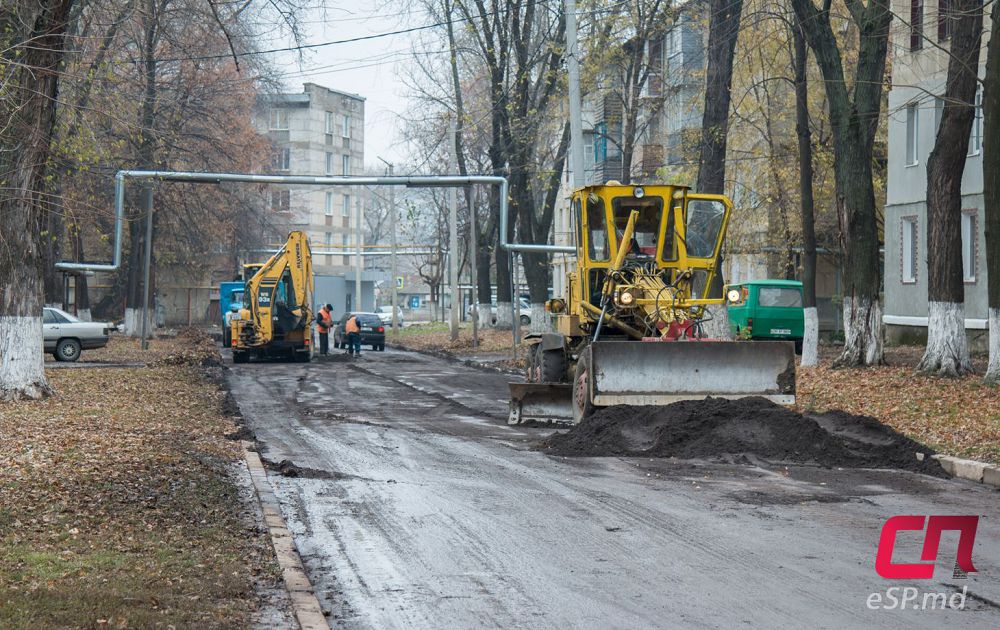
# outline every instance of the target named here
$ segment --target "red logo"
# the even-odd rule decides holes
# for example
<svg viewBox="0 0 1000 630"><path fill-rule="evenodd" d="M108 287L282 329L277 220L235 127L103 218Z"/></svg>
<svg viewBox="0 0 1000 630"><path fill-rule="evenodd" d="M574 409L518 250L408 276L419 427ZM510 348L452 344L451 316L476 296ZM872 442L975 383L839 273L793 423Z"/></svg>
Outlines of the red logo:
<svg viewBox="0 0 1000 630"><path fill-rule="evenodd" d="M956 530L960 532L957 554L957 564L965 573L977 572L972 562L972 554L979 516L934 516L901 515L888 518L882 529L876 559L875 567L878 574L887 579L929 579L933 577L935 562L937 558L942 532L946 530ZM892 558L897 532L903 530L922 531L926 520L927 526L921 557L922 563L893 563Z"/></svg>

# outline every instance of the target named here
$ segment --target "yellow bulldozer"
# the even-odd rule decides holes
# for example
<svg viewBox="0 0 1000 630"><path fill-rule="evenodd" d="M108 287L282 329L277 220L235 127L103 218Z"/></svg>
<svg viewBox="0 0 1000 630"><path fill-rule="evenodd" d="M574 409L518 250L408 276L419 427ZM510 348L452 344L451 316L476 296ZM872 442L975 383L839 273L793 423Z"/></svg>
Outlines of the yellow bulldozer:
<svg viewBox="0 0 1000 630"><path fill-rule="evenodd" d="M308 362L312 355L311 331L314 284L310 245L305 232L291 231L284 245L262 265L246 265L244 272L251 275L245 282L243 306L231 323L231 339L234 363L246 363L252 357L262 358L276 356L292 357L297 361Z"/></svg>
<svg viewBox="0 0 1000 630"><path fill-rule="evenodd" d="M570 202L575 232L575 268L567 274L567 295L547 301L546 308L553 315L555 332L527 335L531 346L525 383L510 383L510 424L532 421L578 423L599 407L618 405L664 405L681 400L713 397L736 398L759 395L784 405L795 402L795 359L793 342L706 340L702 327L711 316L708 306L723 306L726 297L708 297L733 204L724 196L691 193L686 187L671 185L623 185L611 182L574 191Z"/></svg>

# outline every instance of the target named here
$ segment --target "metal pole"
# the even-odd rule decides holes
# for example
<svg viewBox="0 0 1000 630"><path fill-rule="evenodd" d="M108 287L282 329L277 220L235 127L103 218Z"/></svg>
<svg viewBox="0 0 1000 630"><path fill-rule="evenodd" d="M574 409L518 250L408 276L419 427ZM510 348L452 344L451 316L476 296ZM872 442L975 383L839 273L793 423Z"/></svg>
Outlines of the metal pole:
<svg viewBox="0 0 1000 630"><path fill-rule="evenodd" d="M579 55L577 37L576 4L575 0L565 0L567 56L568 88L571 140L571 166L573 173L573 188L578 189L585 185L582 122L581 90L580 85Z"/></svg>
<svg viewBox="0 0 1000 630"><path fill-rule="evenodd" d="M478 234L476 222L476 216L478 188L471 188L471 192L467 197L470 201L470 231L471 263L471 282L472 288L470 302L472 317L472 322L473 348L478 348L479 343L478 334L478 267L477 263L478 249Z"/></svg>
<svg viewBox="0 0 1000 630"><path fill-rule="evenodd" d="M356 254L354 263L355 273L355 293L357 302L357 310L363 311L362 289L361 272L362 274L361 237L360 227L362 219L362 208L361 195L356 193L356 221L355 226ZM360 188L355 192L360 194Z"/></svg>
<svg viewBox="0 0 1000 630"><path fill-rule="evenodd" d="M150 287L150 278L153 224L152 220L153 206L153 188L149 186L144 189L144 208L146 215L146 227L144 261L144 276L143 289L144 293L141 326L141 340L140 345L142 350L148 350L148 342L147 338L148 330Z"/></svg>
<svg viewBox="0 0 1000 630"><path fill-rule="evenodd" d="M516 253L511 252L511 267L512 321L512 328L514 340L515 352L516 359L516 348L520 341L521 336L520 331L520 308L517 267L517 258Z"/></svg>
<svg viewBox="0 0 1000 630"><path fill-rule="evenodd" d="M396 215L397 211L394 198L394 188L390 187L389 192L390 218L391 288L391 304L392 308L391 327L392 333L391 337L394 342L398 340L398 319L397 310L398 306L397 285L397 258L396 260L397 246ZM394 165L380 158L388 167L389 178L393 177Z"/></svg>
<svg viewBox="0 0 1000 630"><path fill-rule="evenodd" d="M458 284L458 240L457 207L458 200L457 193L457 188L451 187L449 191L449 271L451 304L450 305L450 337L452 341L457 341L459 337L459 322L460 304ZM452 156L453 161L457 163L457 126L453 120L450 125L450 132Z"/></svg>

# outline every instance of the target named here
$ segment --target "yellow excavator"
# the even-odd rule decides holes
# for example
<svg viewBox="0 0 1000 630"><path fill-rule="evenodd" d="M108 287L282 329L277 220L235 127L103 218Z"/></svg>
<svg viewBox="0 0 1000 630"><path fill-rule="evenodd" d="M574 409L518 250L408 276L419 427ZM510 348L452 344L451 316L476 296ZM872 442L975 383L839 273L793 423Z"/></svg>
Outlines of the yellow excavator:
<svg viewBox="0 0 1000 630"><path fill-rule="evenodd" d="M312 355L311 331L314 284L309 238L302 231L291 231L284 245L266 262L255 270L249 265L245 267L254 274L246 280L243 306L231 323L233 363L247 363L251 357L262 358L277 356L292 357L297 361L308 362Z"/></svg>
<svg viewBox="0 0 1000 630"><path fill-rule="evenodd" d="M665 185L634 186L611 182L574 191L570 202L575 229L576 265L567 275L567 295L547 301L546 308L553 316L555 332L527 335L531 345L525 383L510 383L510 425L533 421L578 423L599 407L615 405L664 405L681 400L713 397L736 398L759 395L784 405L795 402L795 359L793 342L709 340L701 328L711 316L708 306L723 305L726 297L708 298L732 208L731 200L721 195L694 194L684 186Z"/></svg>

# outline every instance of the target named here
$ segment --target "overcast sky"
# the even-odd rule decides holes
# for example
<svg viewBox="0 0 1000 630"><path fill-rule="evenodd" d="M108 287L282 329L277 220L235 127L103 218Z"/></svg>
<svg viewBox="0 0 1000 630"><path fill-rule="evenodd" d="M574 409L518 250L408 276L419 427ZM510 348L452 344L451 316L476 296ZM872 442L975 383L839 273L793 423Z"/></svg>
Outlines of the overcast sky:
<svg viewBox="0 0 1000 630"><path fill-rule="evenodd" d="M304 51L302 64L295 53L281 53L274 58L284 73L285 86L289 92L300 92L304 82L312 82L333 89L357 94L365 98L365 167L384 167L377 157L399 164L406 159L406 148L398 133L398 114L407 108L405 88L399 78L413 62L411 53L414 34L399 34L358 42L330 45ZM315 12L303 20L306 45L362 37L405 29L424 24L425 14L418 14L410 18L385 8L370 8L370 2L352 6L342 2L334 2L332 7ZM287 40L284 45L293 46L294 42Z"/></svg>

